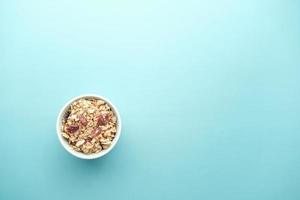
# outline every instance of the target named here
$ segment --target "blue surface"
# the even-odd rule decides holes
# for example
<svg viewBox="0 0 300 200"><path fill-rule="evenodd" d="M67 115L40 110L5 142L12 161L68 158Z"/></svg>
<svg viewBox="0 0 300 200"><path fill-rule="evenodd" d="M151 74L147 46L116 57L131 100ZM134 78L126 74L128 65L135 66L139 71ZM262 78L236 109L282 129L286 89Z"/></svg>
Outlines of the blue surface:
<svg viewBox="0 0 300 200"><path fill-rule="evenodd" d="M133 1L111 1L31 0L25 1L1 0L0 5L0 114L0 200L23 199L27 200L44 199L147 199L266 200L300 200L300 144L300 2L295 0L279 1L224 1ZM58 141L55 130L56 117L63 104L71 98L84 93L96 93L107 97L119 108L124 127L119 143L110 154L99 160L87 161L74 158L64 150Z"/></svg>

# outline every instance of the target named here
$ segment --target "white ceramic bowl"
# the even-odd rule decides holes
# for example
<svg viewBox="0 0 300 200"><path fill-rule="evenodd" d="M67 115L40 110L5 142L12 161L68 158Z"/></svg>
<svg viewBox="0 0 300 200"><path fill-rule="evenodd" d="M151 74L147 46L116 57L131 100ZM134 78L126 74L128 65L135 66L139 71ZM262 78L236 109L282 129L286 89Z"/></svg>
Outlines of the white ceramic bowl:
<svg viewBox="0 0 300 200"><path fill-rule="evenodd" d="M65 149L71 154L79 158L84 159L95 159L101 157L105 155L112 150L118 141L121 133L121 119L119 114L115 106L107 99L101 96L92 94L89 94L85 95L81 95L76 97L72 99L64 105L59 114L57 120L56 128L58 137L60 142ZM87 98L100 99L105 101L110 106L112 110L115 114L117 118L117 130L116 135L114 139L108 149L103 150L98 153L90 154L86 154L73 150L71 146L70 146L65 138L64 139L61 133L62 133L62 121L71 104L75 101L82 98Z"/></svg>

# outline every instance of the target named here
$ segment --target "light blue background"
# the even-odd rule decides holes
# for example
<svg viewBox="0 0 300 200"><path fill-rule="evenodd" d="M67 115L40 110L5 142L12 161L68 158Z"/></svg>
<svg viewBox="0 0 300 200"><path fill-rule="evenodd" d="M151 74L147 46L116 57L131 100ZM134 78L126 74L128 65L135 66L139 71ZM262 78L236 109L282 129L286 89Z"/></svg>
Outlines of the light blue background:
<svg viewBox="0 0 300 200"><path fill-rule="evenodd" d="M300 105L300 2L295 0L281 1L254 1L224 0L200 1L196 0L180 1L113 1L29 0L25 1L1 0L0 7L0 146L0 200L23 199L27 200L44 199L147 199L266 200L300 200ZM60 109L68 99L84 93L96 93L107 97L119 108L123 121L123 131L119 143L109 155L99 160L87 161L77 159L68 154L58 142L55 130L56 118Z"/></svg>

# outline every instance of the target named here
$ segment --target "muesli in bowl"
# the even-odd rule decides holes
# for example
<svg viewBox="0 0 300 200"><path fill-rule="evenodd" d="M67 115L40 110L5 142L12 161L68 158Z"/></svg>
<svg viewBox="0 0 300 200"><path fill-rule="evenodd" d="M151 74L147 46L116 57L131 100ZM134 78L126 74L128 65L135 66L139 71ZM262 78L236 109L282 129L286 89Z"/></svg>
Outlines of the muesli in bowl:
<svg viewBox="0 0 300 200"><path fill-rule="evenodd" d="M97 96L85 95L74 99L69 102L62 111L58 120L60 139L63 145L69 152L78 157L89 159L99 157L109 151L117 141L120 133L121 124L119 114L113 105L102 97ZM66 148L66 143L69 147ZM100 156L94 156L99 154Z"/></svg>

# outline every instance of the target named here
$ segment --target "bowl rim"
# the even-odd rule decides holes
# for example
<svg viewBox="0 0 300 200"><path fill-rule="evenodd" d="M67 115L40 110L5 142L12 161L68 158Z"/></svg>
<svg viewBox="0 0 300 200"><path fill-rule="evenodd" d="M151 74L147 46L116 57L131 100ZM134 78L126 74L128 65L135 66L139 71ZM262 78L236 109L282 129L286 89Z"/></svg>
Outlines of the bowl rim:
<svg viewBox="0 0 300 200"><path fill-rule="evenodd" d="M104 97L96 94L85 94L77 96L76 96L71 99L61 108L57 118L56 125L56 130L58 138L61 144L64 148L66 150L75 157L83 159L87 159L87 160L99 158L107 154L114 148L120 137L122 125L120 115L116 107L111 102L111 101ZM71 148L71 147L63 137L61 133L62 119L65 113L73 102L77 100L83 98L93 98L100 99L108 103L112 110L115 114L117 118L117 130L116 135L108 149L103 150L98 153L90 154L85 154L81 152L78 152Z"/></svg>

